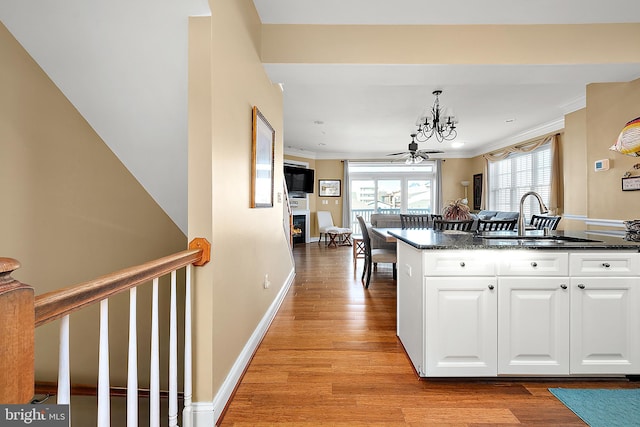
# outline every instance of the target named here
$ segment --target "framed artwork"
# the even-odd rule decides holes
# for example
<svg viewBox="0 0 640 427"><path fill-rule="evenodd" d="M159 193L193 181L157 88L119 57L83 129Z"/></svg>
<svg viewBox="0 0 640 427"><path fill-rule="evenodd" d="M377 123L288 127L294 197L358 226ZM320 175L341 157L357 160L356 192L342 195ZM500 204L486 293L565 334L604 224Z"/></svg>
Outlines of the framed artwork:
<svg viewBox="0 0 640 427"><path fill-rule="evenodd" d="M275 139L275 131L255 105L253 108L252 133L252 163L251 196L251 208L269 207L273 207L274 181L274 161Z"/></svg>
<svg viewBox="0 0 640 427"><path fill-rule="evenodd" d="M482 194L482 185L483 187L482 178L482 174L475 174L473 177L473 210L481 210Z"/></svg>
<svg viewBox="0 0 640 427"><path fill-rule="evenodd" d="M638 177L623 177L622 180L622 190L625 191L635 191L640 190L640 176L636 176Z"/></svg>
<svg viewBox="0 0 640 427"><path fill-rule="evenodd" d="M341 180L324 180L320 179L319 182L319 197L341 197Z"/></svg>

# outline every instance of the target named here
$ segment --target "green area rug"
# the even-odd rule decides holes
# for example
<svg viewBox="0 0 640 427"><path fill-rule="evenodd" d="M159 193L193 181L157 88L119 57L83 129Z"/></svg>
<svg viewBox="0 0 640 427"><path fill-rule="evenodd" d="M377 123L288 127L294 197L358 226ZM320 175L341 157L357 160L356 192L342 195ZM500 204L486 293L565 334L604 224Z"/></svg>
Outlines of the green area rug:
<svg viewBox="0 0 640 427"><path fill-rule="evenodd" d="M640 389L583 389L549 388L550 392L586 423L591 427L640 426Z"/></svg>

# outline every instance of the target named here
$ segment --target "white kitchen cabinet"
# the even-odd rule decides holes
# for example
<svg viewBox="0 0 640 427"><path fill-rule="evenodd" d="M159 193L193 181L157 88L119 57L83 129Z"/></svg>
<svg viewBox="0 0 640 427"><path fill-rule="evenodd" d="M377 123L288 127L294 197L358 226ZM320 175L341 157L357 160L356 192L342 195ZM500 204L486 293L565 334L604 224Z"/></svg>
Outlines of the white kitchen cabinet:
<svg viewBox="0 0 640 427"><path fill-rule="evenodd" d="M640 279L638 275L640 267L640 254L631 252L586 252L570 254L571 316L571 374L640 374L640 314L638 308L640 304Z"/></svg>
<svg viewBox="0 0 640 427"><path fill-rule="evenodd" d="M422 250L400 241L398 247L398 335L419 375L423 377L528 376L640 375L640 253L630 250L488 250L448 249Z"/></svg>
<svg viewBox="0 0 640 427"><path fill-rule="evenodd" d="M398 277L397 286L397 334L403 345L415 369L420 376L424 376L424 342L425 338L424 327L424 278L422 268L422 251L408 245L398 244L397 273Z"/></svg>
<svg viewBox="0 0 640 427"><path fill-rule="evenodd" d="M495 376L497 372L497 332L496 328L497 312L496 277L425 277L426 344L425 360L426 376Z"/></svg>
<svg viewBox="0 0 640 427"><path fill-rule="evenodd" d="M567 277L499 277L498 285L498 375L569 375L569 293Z"/></svg>
<svg viewBox="0 0 640 427"><path fill-rule="evenodd" d="M571 374L640 374L640 319L638 308L640 301L640 284L638 278L624 277L577 277L571 279Z"/></svg>

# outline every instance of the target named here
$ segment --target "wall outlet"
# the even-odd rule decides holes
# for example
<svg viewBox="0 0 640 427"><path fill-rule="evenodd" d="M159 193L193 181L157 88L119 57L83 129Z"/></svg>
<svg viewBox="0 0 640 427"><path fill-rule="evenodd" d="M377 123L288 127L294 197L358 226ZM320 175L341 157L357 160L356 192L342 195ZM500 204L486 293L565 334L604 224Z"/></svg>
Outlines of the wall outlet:
<svg viewBox="0 0 640 427"><path fill-rule="evenodd" d="M263 283L264 289L268 289L270 287L270 283L268 275L269 274L265 274L264 281Z"/></svg>

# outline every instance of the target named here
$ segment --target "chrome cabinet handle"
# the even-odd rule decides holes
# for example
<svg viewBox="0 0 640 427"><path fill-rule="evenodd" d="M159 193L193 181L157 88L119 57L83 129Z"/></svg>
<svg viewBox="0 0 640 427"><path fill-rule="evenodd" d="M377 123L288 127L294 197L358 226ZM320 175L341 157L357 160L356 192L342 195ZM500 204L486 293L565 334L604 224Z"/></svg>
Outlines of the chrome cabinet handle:
<svg viewBox="0 0 640 427"><path fill-rule="evenodd" d="M580 284L579 283L578 288L583 289L585 289L585 285L584 284Z"/></svg>
<svg viewBox="0 0 640 427"><path fill-rule="evenodd" d="M605 268L610 268L610 264L608 263L602 263L602 266Z"/></svg>
<svg viewBox="0 0 640 427"><path fill-rule="evenodd" d="M537 268L537 262L533 261L535 262L531 262L531 266L535 268L536 266Z"/></svg>
<svg viewBox="0 0 640 427"><path fill-rule="evenodd" d="M461 261L460 264L461 267L465 267L465 262L463 261Z"/></svg>
<svg viewBox="0 0 640 427"><path fill-rule="evenodd" d="M560 287L564 290L568 289L567 288L567 285L565 284L561 284Z"/></svg>
<svg viewBox="0 0 640 427"><path fill-rule="evenodd" d="M492 290L494 289L494 285L490 285L492 284L488 285L488 287L491 291Z"/></svg>

